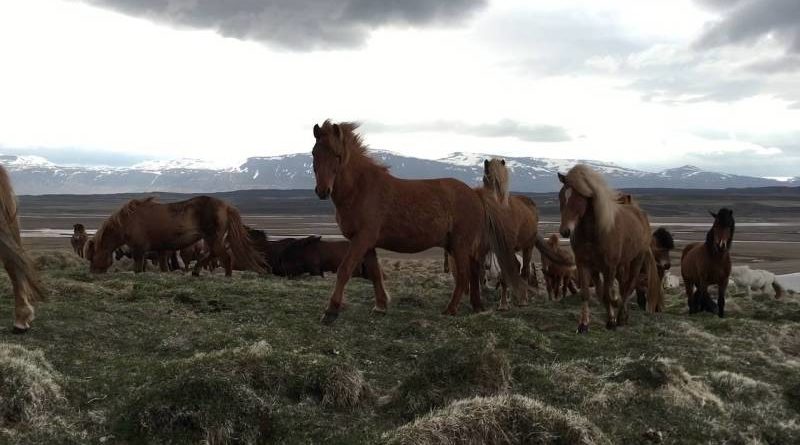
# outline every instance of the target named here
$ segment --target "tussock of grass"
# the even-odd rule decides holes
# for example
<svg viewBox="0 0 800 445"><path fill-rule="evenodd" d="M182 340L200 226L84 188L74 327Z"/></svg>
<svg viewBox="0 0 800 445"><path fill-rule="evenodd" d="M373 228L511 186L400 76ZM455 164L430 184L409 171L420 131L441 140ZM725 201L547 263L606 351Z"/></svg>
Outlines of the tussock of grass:
<svg viewBox="0 0 800 445"><path fill-rule="evenodd" d="M20 423L37 424L47 423L51 414L62 403L64 398L61 386L61 376L45 358L41 351L31 351L21 346L6 344L0 344L0 424L7 425Z"/></svg>
<svg viewBox="0 0 800 445"><path fill-rule="evenodd" d="M502 395L493 397L478 397L455 402L443 409L429 414L384 435L384 439L390 444L403 445L429 444L434 445L556 444L602 444L611 443L597 427L585 418L571 411L558 409L531 398L518 395Z"/></svg>
<svg viewBox="0 0 800 445"><path fill-rule="evenodd" d="M46 251L32 255L33 262L36 268L40 270L63 270L82 266L87 267L88 262L74 254L73 252L61 251Z"/></svg>
<svg viewBox="0 0 800 445"><path fill-rule="evenodd" d="M612 376L612 380L621 381L631 381L641 388L658 391L667 402L680 406L691 406L698 405L702 406L708 403L721 407L723 403L715 393L700 379L688 373L683 367L671 360L658 357L641 356L635 359L623 359L623 364L621 370Z"/></svg>
<svg viewBox="0 0 800 445"><path fill-rule="evenodd" d="M512 375L509 360L505 353L496 349L496 339L491 336L482 340L463 341L455 341L434 349L420 359L415 370L408 375L395 390L391 397L390 405L398 409L407 416L424 412L434 408L443 406L450 401L470 395L490 396L505 392L511 387Z"/></svg>
<svg viewBox="0 0 800 445"><path fill-rule="evenodd" d="M740 402L755 403L775 398L775 394L773 386L751 378L744 375L727 371L719 371L710 373L709 378L712 387L716 393L727 400L733 400Z"/></svg>
<svg viewBox="0 0 800 445"><path fill-rule="evenodd" d="M266 438L270 430L270 413L276 406L312 402L324 408L355 409L371 396L371 391L362 373L346 360L314 354L298 354L274 351L265 341L245 347L226 349L210 353L198 354L188 359L175 361L163 369L161 378L157 378L143 388L137 398L124 409L119 418L119 428L127 437L156 442L159 437L181 437L197 440L204 438L215 438L213 443L259 443Z"/></svg>

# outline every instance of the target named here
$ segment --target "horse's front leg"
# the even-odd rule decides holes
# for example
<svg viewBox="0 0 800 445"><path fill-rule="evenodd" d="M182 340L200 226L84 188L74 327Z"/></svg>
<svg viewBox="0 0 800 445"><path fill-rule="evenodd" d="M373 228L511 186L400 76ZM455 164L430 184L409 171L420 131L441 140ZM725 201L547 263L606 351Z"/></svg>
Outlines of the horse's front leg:
<svg viewBox="0 0 800 445"><path fill-rule="evenodd" d="M146 260L144 252L136 250L132 252L132 257L134 261L134 273L141 273L145 271L145 262Z"/></svg>
<svg viewBox="0 0 800 445"><path fill-rule="evenodd" d="M388 303L390 299L385 289L384 282L384 277L375 249L368 249L364 257L364 270L365 278L368 278L373 284L375 299L375 305L372 312L379 314L385 314L388 308Z"/></svg>
<svg viewBox="0 0 800 445"><path fill-rule="evenodd" d="M350 240L350 245L342 260L337 272L337 277L334 289L330 298L329 303L320 321L324 324L331 324L336 320L342 308L343 303L344 289L352 274L356 266L361 263L366 253L370 249L374 249L375 235L367 235L360 231L354 238Z"/></svg>
<svg viewBox="0 0 800 445"><path fill-rule="evenodd" d="M30 289L27 283L20 276L12 266L4 265L12 284L15 300L14 314L15 318L13 328L13 333L18 334L22 334L26 332L30 329L30 323L34 318L34 309L30 302Z"/></svg>
<svg viewBox="0 0 800 445"><path fill-rule="evenodd" d="M582 266L577 266L578 284L582 301L582 305L577 333L581 334L588 333L590 320L589 300L591 296L590 293L590 285L592 281L592 274L590 269Z"/></svg>
<svg viewBox="0 0 800 445"><path fill-rule="evenodd" d="M718 311L718 315L720 318L724 318L725 296L727 288L727 279L724 282L718 285L718 297L717 301Z"/></svg>

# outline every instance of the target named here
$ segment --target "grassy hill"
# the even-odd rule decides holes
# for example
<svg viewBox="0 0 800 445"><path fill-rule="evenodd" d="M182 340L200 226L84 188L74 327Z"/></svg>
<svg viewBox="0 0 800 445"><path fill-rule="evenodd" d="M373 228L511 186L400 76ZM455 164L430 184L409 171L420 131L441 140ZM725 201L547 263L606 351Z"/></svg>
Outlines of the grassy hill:
<svg viewBox="0 0 800 445"><path fill-rule="evenodd" d="M85 443L396 443L400 444L503 443L800 443L800 298L794 294L777 301L771 297L735 295L729 299L726 320L707 314L688 317L684 300L673 290L665 313L651 317L634 309L629 327L607 332L600 306L595 302L590 334L575 335L578 303L574 296L559 302L536 301L529 307L473 315L465 304L459 317L439 316L449 297L451 278L440 272L438 262L383 260L393 301L386 316L372 316L372 284L356 278L347 289L347 308L333 327L317 322L333 284L332 277L291 280L237 273L232 280L219 275L196 278L179 274L134 274L118 269L104 276L92 276L78 259L59 251L37 256L50 296L39 306L34 328L26 336L12 336L7 328L0 331L0 443L52 444ZM10 329L13 302L5 297L0 306ZM0 293L10 294L8 279L0 274ZM493 290L484 295L493 302Z"/></svg>

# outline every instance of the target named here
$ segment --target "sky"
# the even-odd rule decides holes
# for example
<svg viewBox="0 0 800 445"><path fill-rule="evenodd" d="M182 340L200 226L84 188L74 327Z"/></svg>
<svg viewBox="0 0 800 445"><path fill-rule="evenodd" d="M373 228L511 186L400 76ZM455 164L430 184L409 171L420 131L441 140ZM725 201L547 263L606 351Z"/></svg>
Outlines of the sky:
<svg viewBox="0 0 800 445"><path fill-rule="evenodd" d="M0 9L0 153L40 154L63 163L123 165L149 159L195 158L230 167L250 157L311 151L313 144L312 126L326 119L361 122L365 139L372 147L425 158L438 158L457 151L516 156L597 159L652 171L689 164L711 170L757 176L800 176L800 1L792 0L343 0L1 0Z"/></svg>

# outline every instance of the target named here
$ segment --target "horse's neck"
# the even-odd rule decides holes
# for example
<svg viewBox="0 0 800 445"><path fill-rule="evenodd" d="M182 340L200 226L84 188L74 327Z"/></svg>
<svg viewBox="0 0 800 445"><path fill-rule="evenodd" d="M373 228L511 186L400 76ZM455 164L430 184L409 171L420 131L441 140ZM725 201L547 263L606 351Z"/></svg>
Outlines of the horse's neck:
<svg viewBox="0 0 800 445"><path fill-rule="evenodd" d="M599 233L599 227L593 207L593 203L589 201L586 212L576 225L575 232L580 238L593 243L596 243L603 239L603 235Z"/></svg>
<svg viewBox="0 0 800 445"><path fill-rule="evenodd" d="M335 179L331 198L337 208L342 206L346 206L351 203L360 201L367 191L361 185L365 177L372 177L372 180L380 175L391 176L380 167L371 163L366 160L356 158L350 160L351 164L346 168L340 170Z"/></svg>

